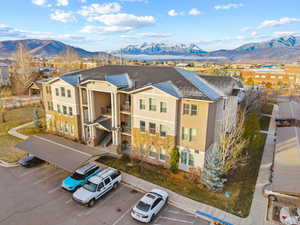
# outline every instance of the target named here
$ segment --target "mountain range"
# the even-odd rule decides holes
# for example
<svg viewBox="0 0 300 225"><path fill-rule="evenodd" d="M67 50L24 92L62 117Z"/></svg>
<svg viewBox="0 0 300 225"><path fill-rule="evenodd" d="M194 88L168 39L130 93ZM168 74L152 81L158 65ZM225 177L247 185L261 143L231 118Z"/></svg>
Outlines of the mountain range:
<svg viewBox="0 0 300 225"><path fill-rule="evenodd" d="M112 56L105 52L93 52L87 51L81 48L71 46L66 44L59 41L51 40L28 39L23 39L25 40L16 40L0 41L0 57L10 57L16 50L19 44L23 44L31 53L32 55L39 56L49 57L62 55L67 49L71 49L75 51L81 58L104 57L108 57Z"/></svg>
<svg viewBox="0 0 300 225"><path fill-rule="evenodd" d="M288 62L300 60L300 37L294 36L286 36L267 41L254 43L249 43L234 49L230 50L223 49L209 52L203 50L195 44L188 45L178 44L173 45L162 43L144 43L140 45L129 45L114 53L120 53L131 56L134 55L138 56L139 55L154 56L161 55L163 59L166 55L179 56L197 56L200 61L202 57L203 60L218 61L226 61L249 62Z"/></svg>
<svg viewBox="0 0 300 225"><path fill-rule="evenodd" d="M81 58L104 57L114 57L111 55L122 55L129 58L148 59L175 59L180 60L189 59L207 61L239 62L260 63L284 63L298 61L300 60L300 37L290 35L262 42L252 43L246 44L234 49L230 50L223 49L214 51L205 51L196 44L192 44L188 45L184 44L148 43L144 43L140 45L130 45L117 51L111 52L111 54L104 52L93 52L87 51L81 48L71 46L59 41L51 40L45 40L31 39L7 41L0 41L0 57L9 57L12 53L16 51L17 46L21 43L26 46L29 51L34 55L48 57L61 55L69 48L73 49Z"/></svg>

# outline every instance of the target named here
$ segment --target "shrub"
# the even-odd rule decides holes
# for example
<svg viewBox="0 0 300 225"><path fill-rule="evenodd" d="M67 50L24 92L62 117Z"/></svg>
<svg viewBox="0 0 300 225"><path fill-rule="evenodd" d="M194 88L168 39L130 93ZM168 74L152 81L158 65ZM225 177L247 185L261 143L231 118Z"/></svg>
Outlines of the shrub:
<svg viewBox="0 0 300 225"><path fill-rule="evenodd" d="M178 169L178 166L180 154L178 149L176 148L174 148L171 153L171 157L170 164L171 164L170 169L172 173L177 173Z"/></svg>

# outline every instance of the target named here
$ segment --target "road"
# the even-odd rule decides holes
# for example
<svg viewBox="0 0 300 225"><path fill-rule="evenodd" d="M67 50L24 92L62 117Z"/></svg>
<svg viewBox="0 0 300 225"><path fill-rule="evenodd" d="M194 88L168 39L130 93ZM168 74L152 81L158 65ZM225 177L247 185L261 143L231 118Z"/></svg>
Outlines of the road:
<svg viewBox="0 0 300 225"><path fill-rule="evenodd" d="M49 164L45 164L35 168L27 169L22 167L6 168L0 167L0 175L1 179L0 186L0 194L1 198L0 205L0 225L130 225L141 224L130 217L130 208L140 199L143 194L132 189L124 185L120 185L118 189L111 192L98 201L92 209L78 204L71 199L72 194L60 188L60 183L63 178L70 174ZM210 223L194 215L168 204L154 220L152 224L159 225L183 225L185 224L206 225Z"/></svg>

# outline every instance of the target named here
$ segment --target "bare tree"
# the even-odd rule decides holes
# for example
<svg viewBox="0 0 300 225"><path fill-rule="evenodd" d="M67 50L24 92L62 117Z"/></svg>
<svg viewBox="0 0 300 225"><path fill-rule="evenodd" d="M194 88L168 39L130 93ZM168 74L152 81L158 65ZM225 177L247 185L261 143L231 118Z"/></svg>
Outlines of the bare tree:
<svg viewBox="0 0 300 225"><path fill-rule="evenodd" d="M80 68L80 58L78 54L74 49L75 48L67 47L65 51L64 51L62 55L63 59L63 67L64 71L62 72L66 72L78 69Z"/></svg>
<svg viewBox="0 0 300 225"><path fill-rule="evenodd" d="M21 44L19 44L16 51L12 56L14 60L12 75L12 77L15 82L15 90L17 94L24 94L25 92L32 83L38 76L38 74L37 69L32 66L33 58L31 54L27 49L25 45Z"/></svg>
<svg viewBox="0 0 300 225"><path fill-rule="evenodd" d="M218 134L216 145L220 154L222 170L225 175L232 169L236 167L237 163L241 160L242 153L248 142L244 137L245 112L241 110L237 113L237 119L235 123L231 120L224 120L221 126L221 128Z"/></svg>
<svg viewBox="0 0 300 225"><path fill-rule="evenodd" d="M1 117L0 122L2 123L6 122L5 113L6 115L7 109L7 104L9 103L9 99L6 97L9 97L11 94L10 90L7 88L1 88L0 91L0 111Z"/></svg>

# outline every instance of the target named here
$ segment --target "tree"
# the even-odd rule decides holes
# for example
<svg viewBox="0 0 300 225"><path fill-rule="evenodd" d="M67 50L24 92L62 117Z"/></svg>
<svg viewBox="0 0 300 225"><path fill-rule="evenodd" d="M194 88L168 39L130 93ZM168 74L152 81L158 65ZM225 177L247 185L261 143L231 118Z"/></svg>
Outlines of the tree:
<svg viewBox="0 0 300 225"><path fill-rule="evenodd" d="M225 183L227 180L223 175L221 158L220 153L218 148L214 145L206 151L205 155L205 159L204 166L201 177L201 183L202 183L209 189L213 191L218 192L222 191Z"/></svg>
<svg viewBox="0 0 300 225"><path fill-rule="evenodd" d="M1 118L0 122L2 123L6 122L5 113L6 115L7 110L7 106L6 106L9 101L7 97L9 97L11 94L9 89L7 88L1 88L0 91L0 110Z"/></svg>
<svg viewBox="0 0 300 225"><path fill-rule="evenodd" d="M37 77L38 76L38 72L37 68L33 67L32 64L33 58L30 52L26 49L25 45L21 44L19 44L15 53L12 55L14 62L13 64L14 70L12 73L12 77L15 82L15 92L18 94L24 94L25 92L32 83Z"/></svg>
<svg viewBox="0 0 300 225"><path fill-rule="evenodd" d="M41 123L39 113L37 108L34 108L33 111L33 122L36 128L41 128Z"/></svg>
<svg viewBox="0 0 300 225"><path fill-rule="evenodd" d="M80 58L78 54L74 49L75 48L67 47L65 51L62 54L63 62L63 66L62 66L64 71L62 72L66 72L78 69L80 68L80 64L79 62Z"/></svg>
<svg viewBox="0 0 300 225"><path fill-rule="evenodd" d="M174 148L171 152L170 167L171 172L174 173L178 172L178 166L180 154L178 148Z"/></svg>

